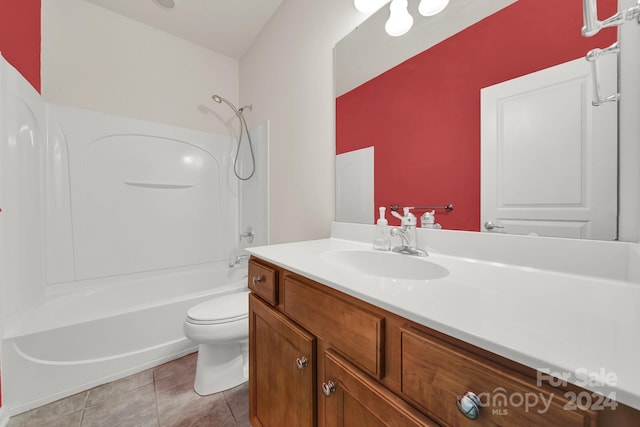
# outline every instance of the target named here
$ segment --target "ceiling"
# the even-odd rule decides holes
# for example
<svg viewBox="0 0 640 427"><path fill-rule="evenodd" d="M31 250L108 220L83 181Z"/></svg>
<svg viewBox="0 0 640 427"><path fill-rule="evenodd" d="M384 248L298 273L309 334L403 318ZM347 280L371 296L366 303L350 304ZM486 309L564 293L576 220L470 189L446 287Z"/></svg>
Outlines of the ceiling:
<svg viewBox="0 0 640 427"><path fill-rule="evenodd" d="M242 57L282 2L282 0L174 0L176 6L170 9L160 6L153 0L84 0L86 1L197 44L226 56L238 59ZM159 0L159 4L166 1Z"/></svg>

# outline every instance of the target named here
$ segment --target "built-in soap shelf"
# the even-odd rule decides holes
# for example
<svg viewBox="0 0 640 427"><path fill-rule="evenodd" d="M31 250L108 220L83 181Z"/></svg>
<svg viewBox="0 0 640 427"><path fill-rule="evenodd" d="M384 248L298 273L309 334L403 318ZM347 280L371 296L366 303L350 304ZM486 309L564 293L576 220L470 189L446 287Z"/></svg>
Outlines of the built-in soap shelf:
<svg viewBox="0 0 640 427"><path fill-rule="evenodd" d="M147 182L125 181L124 184L131 186L143 188L158 189L180 189L191 188L195 186L191 184L179 184L163 183Z"/></svg>

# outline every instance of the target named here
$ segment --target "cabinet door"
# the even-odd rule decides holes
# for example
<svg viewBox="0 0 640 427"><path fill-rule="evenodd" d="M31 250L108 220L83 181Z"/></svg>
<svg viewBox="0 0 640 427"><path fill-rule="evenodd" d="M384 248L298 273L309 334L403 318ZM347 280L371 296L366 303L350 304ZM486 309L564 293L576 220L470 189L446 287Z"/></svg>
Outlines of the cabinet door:
<svg viewBox="0 0 640 427"><path fill-rule="evenodd" d="M325 412L326 427L342 426L349 427L401 427L424 426L435 426L437 425L381 385L368 377L334 352L330 350L324 354L325 372L325 379L321 386L322 392L326 400L324 408Z"/></svg>
<svg viewBox="0 0 640 427"><path fill-rule="evenodd" d="M268 306L252 293L249 298L249 401L250 421L254 427L313 426L316 420L315 367L315 338L282 315Z"/></svg>

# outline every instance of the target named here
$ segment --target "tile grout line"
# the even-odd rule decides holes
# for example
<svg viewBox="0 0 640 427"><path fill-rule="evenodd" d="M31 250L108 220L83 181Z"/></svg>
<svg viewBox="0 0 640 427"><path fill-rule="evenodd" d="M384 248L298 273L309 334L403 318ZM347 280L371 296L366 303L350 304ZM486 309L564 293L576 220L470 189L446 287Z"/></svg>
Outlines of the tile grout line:
<svg viewBox="0 0 640 427"><path fill-rule="evenodd" d="M224 400L236 424L240 423L230 404L227 398L226 394L223 393Z"/></svg>
<svg viewBox="0 0 640 427"><path fill-rule="evenodd" d="M160 410L158 401L157 388L157 384L156 371L154 368L152 373L153 377L154 397L155 398L156 410L157 417L156 418L158 427L160 427Z"/></svg>
<svg viewBox="0 0 640 427"><path fill-rule="evenodd" d="M80 419L80 427L84 424L85 411L89 396L89 391L88 389L85 393L84 401L82 407L82 411Z"/></svg>

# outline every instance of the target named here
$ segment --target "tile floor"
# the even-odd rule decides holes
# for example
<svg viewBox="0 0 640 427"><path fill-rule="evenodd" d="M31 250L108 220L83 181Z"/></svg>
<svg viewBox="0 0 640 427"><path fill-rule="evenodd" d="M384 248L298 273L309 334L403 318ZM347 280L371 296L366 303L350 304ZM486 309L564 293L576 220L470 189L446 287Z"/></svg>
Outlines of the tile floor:
<svg viewBox="0 0 640 427"><path fill-rule="evenodd" d="M207 396L200 396L193 390L197 353L192 354L110 383L102 385L38 408L11 418L7 427L172 427L176 426L221 427L241 427L250 426L248 419L248 383L227 391Z"/></svg>

